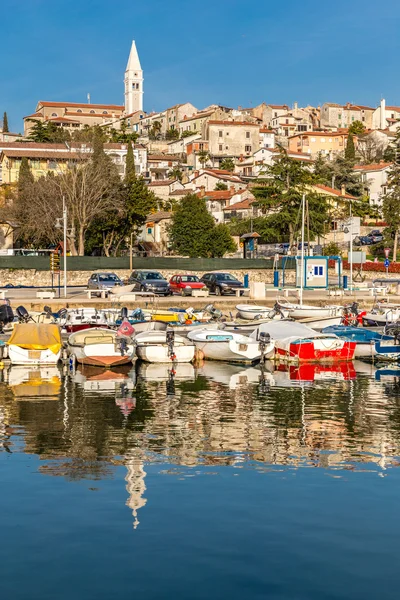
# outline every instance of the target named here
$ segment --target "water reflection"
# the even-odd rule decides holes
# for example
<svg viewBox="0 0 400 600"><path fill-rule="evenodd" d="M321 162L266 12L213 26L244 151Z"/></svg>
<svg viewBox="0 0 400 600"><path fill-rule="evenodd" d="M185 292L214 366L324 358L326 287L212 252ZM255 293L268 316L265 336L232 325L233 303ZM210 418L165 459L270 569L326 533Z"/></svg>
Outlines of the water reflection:
<svg viewBox="0 0 400 600"><path fill-rule="evenodd" d="M56 368L32 369L8 366L2 370L0 386L0 451L33 453L41 458L40 473L49 476L60 476L70 480L99 480L113 476L117 467L124 466L127 495L126 504L132 512L134 528L139 525L139 513L152 494L146 487L146 470L151 464L168 465L162 472L171 474L178 466L223 465L237 469L248 468L268 471L275 468L324 467L342 474L344 470L374 469L380 475L388 474L390 467L398 466L400 419L400 369L355 362L332 367L313 365L275 370L272 364L261 367L243 367L207 362L197 368L186 363L178 366L137 364L130 369L108 370L87 367L68 374Z"/></svg>

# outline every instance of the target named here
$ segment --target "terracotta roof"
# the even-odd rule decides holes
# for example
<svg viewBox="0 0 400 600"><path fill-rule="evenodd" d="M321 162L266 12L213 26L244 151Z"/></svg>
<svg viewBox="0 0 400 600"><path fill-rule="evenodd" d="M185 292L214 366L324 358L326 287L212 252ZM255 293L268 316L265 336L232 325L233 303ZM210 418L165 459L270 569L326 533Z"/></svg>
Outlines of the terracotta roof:
<svg viewBox="0 0 400 600"><path fill-rule="evenodd" d="M243 121L239 121L219 120L210 120L208 125L219 125L240 126L248 126L259 127L259 125L260 124Z"/></svg>
<svg viewBox="0 0 400 600"><path fill-rule="evenodd" d="M158 222L162 220L169 219L173 216L171 212L162 211L158 211L158 212L150 214L146 217L148 223L149 222Z"/></svg>
<svg viewBox="0 0 400 600"><path fill-rule="evenodd" d="M288 110L289 108L289 106L287 105L266 105L269 107L273 109L277 109Z"/></svg>
<svg viewBox="0 0 400 600"><path fill-rule="evenodd" d="M322 132L320 131L310 131L306 132L298 132L292 136L289 137L293 138L294 137L305 136L318 137L316 136L327 137L339 137L337 136L346 137L348 134L346 130L346 132L342 131L335 131L337 132L327 131Z"/></svg>
<svg viewBox="0 0 400 600"><path fill-rule="evenodd" d="M392 106L386 106L386 110L390 110L398 112L400 112L400 107Z"/></svg>
<svg viewBox="0 0 400 600"><path fill-rule="evenodd" d="M168 195L173 196L183 196L189 194L187 193L191 193L192 190L186 189L178 189L173 191Z"/></svg>
<svg viewBox="0 0 400 600"><path fill-rule="evenodd" d="M21 149L23 150L4 150L0 153L3 155L10 158L21 158L25 156L29 159L33 158L58 159L65 159L65 160L77 158L82 158L82 154L75 152L61 151L37 150L30 151Z"/></svg>
<svg viewBox="0 0 400 600"><path fill-rule="evenodd" d="M229 199L238 193L234 190L219 190L205 191L203 194L202 190L201 190L197 192L198 197L202 197L207 199L218 200L224 200Z"/></svg>
<svg viewBox="0 0 400 600"><path fill-rule="evenodd" d="M68 102L59 102L39 101L37 106L50 107L65 107L63 108L72 107L76 107L90 109L111 109L124 111L124 105L113 105L97 104L80 103Z"/></svg>
<svg viewBox="0 0 400 600"><path fill-rule="evenodd" d="M216 111L214 110L210 111L209 111L202 113L195 113L194 115L190 116L186 116L180 121L178 122L185 122L191 120L199 119L204 117L204 118L211 115Z"/></svg>
<svg viewBox="0 0 400 600"><path fill-rule="evenodd" d="M351 195L346 193L342 194L341 190L339 190L320 184L314 184L313 187L316 188L320 189L330 194L331 195L348 199L356 199L355 197Z"/></svg>
<svg viewBox="0 0 400 600"><path fill-rule="evenodd" d="M176 182L178 180L176 179L172 180L168 180L154 181L149 183L148 186L156 187L157 186L163 186L165 187L170 185L171 184Z"/></svg>
<svg viewBox="0 0 400 600"><path fill-rule="evenodd" d="M53 117L47 120L57 122L76 123L80 123L79 122L78 120L70 119L63 117Z"/></svg>
<svg viewBox="0 0 400 600"><path fill-rule="evenodd" d="M41 143L33 142L18 141L14 142L1 142L1 148L7 148L19 150L22 149L40 149L38 150L45 149L59 149L64 150L66 149L66 145L62 143Z"/></svg>
<svg viewBox="0 0 400 600"><path fill-rule="evenodd" d="M271 129L265 127L261 127L263 128L260 128L260 133L273 133L275 132Z"/></svg>
<svg viewBox="0 0 400 600"><path fill-rule="evenodd" d="M354 170L359 171L374 171L383 170L393 165L391 164L393 163L388 163L380 162L382 163L378 163L366 165L356 165L354 166Z"/></svg>
<svg viewBox="0 0 400 600"><path fill-rule="evenodd" d="M39 112L36 112L32 114L27 116L23 117L24 119L35 118L43 118L43 114Z"/></svg>
<svg viewBox="0 0 400 600"><path fill-rule="evenodd" d="M245 209L249 209L252 203L251 199L246 199L224 208L223 209L224 211L228 211Z"/></svg>

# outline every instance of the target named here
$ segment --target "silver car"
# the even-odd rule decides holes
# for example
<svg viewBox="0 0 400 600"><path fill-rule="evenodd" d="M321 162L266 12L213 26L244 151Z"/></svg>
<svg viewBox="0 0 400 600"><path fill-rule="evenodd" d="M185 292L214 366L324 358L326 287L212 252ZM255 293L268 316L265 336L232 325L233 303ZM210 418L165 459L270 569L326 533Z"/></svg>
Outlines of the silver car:
<svg viewBox="0 0 400 600"><path fill-rule="evenodd" d="M88 289L92 289L102 291L109 291L116 286L124 285L119 277L115 273L109 272L99 272L97 273L93 273L89 279L87 285Z"/></svg>

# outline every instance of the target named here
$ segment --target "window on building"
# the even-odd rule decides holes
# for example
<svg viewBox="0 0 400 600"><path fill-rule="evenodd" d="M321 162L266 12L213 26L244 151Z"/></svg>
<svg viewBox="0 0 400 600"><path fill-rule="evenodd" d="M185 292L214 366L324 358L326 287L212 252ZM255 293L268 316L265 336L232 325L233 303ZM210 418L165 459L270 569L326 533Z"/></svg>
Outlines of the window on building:
<svg viewBox="0 0 400 600"><path fill-rule="evenodd" d="M224 148L227 150L229 150L229 147L227 146Z"/></svg>
<svg viewBox="0 0 400 600"><path fill-rule="evenodd" d="M298 131L307 131L307 125L298 125L297 128Z"/></svg>
<svg viewBox="0 0 400 600"><path fill-rule="evenodd" d="M57 117L58 116L57 113L52 113L52 117Z"/></svg>
<svg viewBox="0 0 400 600"><path fill-rule="evenodd" d="M80 109L77 110L78 113L82 113L82 110Z"/></svg>
<svg viewBox="0 0 400 600"><path fill-rule="evenodd" d="M90 110L91 115L92 114L95 114L95 111L94 110Z"/></svg>
<svg viewBox="0 0 400 600"><path fill-rule="evenodd" d="M312 143L316 142L316 138L314 137L312 137L311 140Z"/></svg>
<svg viewBox="0 0 400 600"><path fill-rule="evenodd" d="M57 164L56 161L52 160L49 160L48 163L48 168L51 169L55 169L57 168Z"/></svg>
<svg viewBox="0 0 400 600"><path fill-rule="evenodd" d="M383 186L382 188L382 192L385 196L387 193L387 186Z"/></svg>
<svg viewBox="0 0 400 600"><path fill-rule="evenodd" d="M250 145L246 145L245 148L245 152L251 152L252 148L252 146Z"/></svg>
<svg viewBox="0 0 400 600"><path fill-rule="evenodd" d="M108 112L107 111L103 111L103 114L108 114Z"/></svg>
<svg viewBox="0 0 400 600"><path fill-rule="evenodd" d="M395 118L394 113L391 113L391 117L392 119Z"/></svg>
<svg viewBox="0 0 400 600"><path fill-rule="evenodd" d="M223 146L221 143L219 146L219 151L223 152L221 151L223 151Z"/></svg>
<svg viewBox="0 0 400 600"><path fill-rule="evenodd" d="M338 118L339 120L343 117L342 116L341 114L338 114Z"/></svg>
<svg viewBox="0 0 400 600"><path fill-rule="evenodd" d="M356 119L355 118L353 115L351 118L352 122Z"/></svg>
<svg viewBox="0 0 400 600"><path fill-rule="evenodd" d="M324 267L322 266L314 266L314 276L323 276Z"/></svg>
<svg viewBox="0 0 400 600"><path fill-rule="evenodd" d="M223 133L220 129L219 134L220 139L222 136L223 138Z"/></svg>
<svg viewBox="0 0 400 600"><path fill-rule="evenodd" d="M285 122L287 124L289 124L289 119L286 119Z"/></svg>
<svg viewBox="0 0 400 600"><path fill-rule="evenodd" d="M250 137L250 133L248 130L246 133L246 138L249 139Z"/></svg>
<svg viewBox="0 0 400 600"><path fill-rule="evenodd" d="M274 114L275 119L277 117L278 115L278 114L276 111Z"/></svg>
<svg viewBox="0 0 400 600"><path fill-rule="evenodd" d="M326 139L325 138L321 138L321 143L325 143Z"/></svg>

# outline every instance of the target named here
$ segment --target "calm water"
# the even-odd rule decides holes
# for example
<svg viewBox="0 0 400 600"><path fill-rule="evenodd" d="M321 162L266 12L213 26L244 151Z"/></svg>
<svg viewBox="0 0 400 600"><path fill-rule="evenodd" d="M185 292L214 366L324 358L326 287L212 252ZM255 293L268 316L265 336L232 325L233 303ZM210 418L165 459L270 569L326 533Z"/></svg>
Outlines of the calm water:
<svg viewBox="0 0 400 600"><path fill-rule="evenodd" d="M399 597L400 485L400 375L361 363L344 365L336 371L310 367L280 373L207 362L201 369L182 364L174 375L165 367L151 365L116 374L88 369L65 378L56 368L36 371L6 366L0 375L0 597L5 600L216 599L393 599Z"/></svg>

